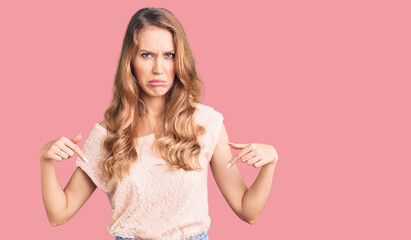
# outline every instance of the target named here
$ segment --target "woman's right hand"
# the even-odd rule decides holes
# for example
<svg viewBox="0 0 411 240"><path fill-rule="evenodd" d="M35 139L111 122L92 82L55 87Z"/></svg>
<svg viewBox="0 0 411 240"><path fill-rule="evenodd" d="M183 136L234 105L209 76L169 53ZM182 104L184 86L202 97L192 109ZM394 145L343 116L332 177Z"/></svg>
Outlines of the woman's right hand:
<svg viewBox="0 0 411 240"><path fill-rule="evenodd" d="M81 150L76 144L83 138L83 134L79 134L79 135L71 139L66 138L64 136L46 143L42 148L40 154L40 159L46 161L51 160L55 160L60 162L64 159L67 159L71 157L76 153L83 161L88 162L88 160L85 155Z"/></svg>

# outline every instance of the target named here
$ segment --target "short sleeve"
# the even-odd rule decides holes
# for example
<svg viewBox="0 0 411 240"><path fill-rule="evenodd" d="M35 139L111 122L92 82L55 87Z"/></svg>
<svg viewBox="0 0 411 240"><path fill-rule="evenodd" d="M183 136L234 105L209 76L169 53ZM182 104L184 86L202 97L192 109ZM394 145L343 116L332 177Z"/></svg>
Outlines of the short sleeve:
<svg viewBox="0 0 411 240"><path fill-rule="evenodd" d="M98 122L94 126L85 142L82 150L85 155L89 161L87 162L83 161L79 156L75 162L75 165L79 167L89 176L96 186L102 190L107 193L109 189L108 183L102 180L102 176L98 167L98 163L102 160L105 152L103 148L103 144L106 134L105 130Z"/></svg>
<svg viewBox="0 0 411 240"><path fill-rule="evenodd" d="M209 138L209 155L212 156L216 147L220 134L221 131L224 118L222 114L214 109L215 108L211 108L208 122L207 126L210 137Z"/></svg>

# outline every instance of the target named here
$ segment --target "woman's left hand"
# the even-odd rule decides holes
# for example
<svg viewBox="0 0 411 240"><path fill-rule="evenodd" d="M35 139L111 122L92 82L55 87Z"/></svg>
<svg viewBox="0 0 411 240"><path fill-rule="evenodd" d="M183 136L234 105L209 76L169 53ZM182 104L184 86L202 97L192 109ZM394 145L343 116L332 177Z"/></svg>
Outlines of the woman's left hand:
<svg viewBox="0 0 411 240"><path fill-rule="evenodd" d="M236 163L240 158L243 162L247 162L250 165L254 166L256 168L260 167L264 165L269 164L275 165L278 160L278 155L276 150L273 146L266 144L254 143L248 144L228 143L232 148L237 149L241 149L230 161L227 166L227 168Z"/></svg>

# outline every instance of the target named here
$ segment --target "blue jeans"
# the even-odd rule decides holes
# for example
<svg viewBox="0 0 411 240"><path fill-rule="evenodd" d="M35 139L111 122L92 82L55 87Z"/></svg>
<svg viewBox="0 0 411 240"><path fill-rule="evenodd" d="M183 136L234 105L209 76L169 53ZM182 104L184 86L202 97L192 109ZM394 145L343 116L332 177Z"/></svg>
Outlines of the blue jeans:
<svg viewBox="0 0 411 240"><path fill-rule="evenodd" d="M192 238L186 240L209 240L207 233L205 233L207 232L203 233ZM138 240L140 239L130 238L123 238L118 236L118 237L115 238L115 240Z"/></svg>

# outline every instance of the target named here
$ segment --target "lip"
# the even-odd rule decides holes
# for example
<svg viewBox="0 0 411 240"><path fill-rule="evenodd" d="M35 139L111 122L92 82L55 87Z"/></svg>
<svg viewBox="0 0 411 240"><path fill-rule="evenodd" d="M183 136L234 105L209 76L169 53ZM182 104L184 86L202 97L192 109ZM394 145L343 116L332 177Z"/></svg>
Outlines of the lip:
<svg viewBox="0 0 411 240"><path fill-rule="evenodd" d="M154 79L148 82L150 83L154 82L158 83L165 82L164 80L158 79Z"/></svg>
<svg viewBox="0 0 411 240"><path fill-rule="evenodd" d="M166 84L165 81L150 81L149 84L153 86L161 86Z"/></svg>

